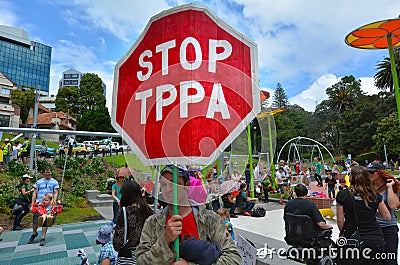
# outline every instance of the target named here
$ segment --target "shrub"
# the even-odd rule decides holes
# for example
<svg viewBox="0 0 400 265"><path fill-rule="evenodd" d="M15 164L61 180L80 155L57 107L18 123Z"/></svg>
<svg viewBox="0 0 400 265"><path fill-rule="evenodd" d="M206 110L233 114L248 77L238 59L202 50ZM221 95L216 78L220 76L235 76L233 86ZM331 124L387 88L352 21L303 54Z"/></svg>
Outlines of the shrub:
<svg viewBox="0 0 400 265"><path fill-rule="evenodd" d="M47 161L43 159L38 159L36 162L37 169L39 172L43 172L44 171L46 167L50 166L53 170L53 166Z"/></svg>
<svg viewBox="0 0 400 265"><path fill-rule="evenodd" d="M24 165L23 164L13 160L8 163L8 173L13 176L20 177L28 172L28 167Z"/></svg>

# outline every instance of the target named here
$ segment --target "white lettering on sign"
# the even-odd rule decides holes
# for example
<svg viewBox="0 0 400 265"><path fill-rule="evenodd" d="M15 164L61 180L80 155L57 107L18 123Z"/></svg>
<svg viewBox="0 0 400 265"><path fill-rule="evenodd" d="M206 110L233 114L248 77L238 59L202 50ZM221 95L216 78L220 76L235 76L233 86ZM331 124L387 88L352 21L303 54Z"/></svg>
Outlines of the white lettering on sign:
<svg viewBox="0 0 400 265"><path fill-rule="evenodd" d="M180 83L180 117L183 118L187 118L188 116L188 104L191 103L197 103L203 100L205 95L204 89L202 85L199 82L195 81L186 81ZM190 88L194 89L196 90L196 94L190 95L190 97L188 93Z"/></svg>
<svg viewBox="0 0 400 265"><path fill-rule="evenodd" d="M221 84L214 84L210 100L206 117L209 118L214 118L215 111L216 112L221 112L223 120L224 119L228 119L231 117L230 116L227 104L223 93Z"/></svg>
<svg viewBox="0 0 400 265"><path fill-rule="evenodd" d="M162 75L164 75L168 74L168 51L170 48L174 48L176 46L176 42L175 40L171 40L171 41L166 42L156 46L156 53L157 53L161 51L162 55Z"/></svg>
<svg viewBox="0 0 400 265"><path fill-rule="evenodd" d="M205 91L203 86L197 81L192 80L190 81L186 81L180 82L180 118L188 118L189 104L199 103L205 99ZM230 119L230 115L221 84L214 84L212 90L210 99L207 110L206 117L213 119L216 112L220 112L223 119ZM171 84L156 86L156 121L159 121L163 119L163 107L171 105L177 99L177 92L176 87ZM140 100L141 102L140 114L141 120L141 124L146 124L147 110L147 99L153 96L152 89L150 89L136 93L135 100ZM189 89L194 89L196 93L189 95ZM169 93L168 98L163 98L165 93Z"/></svg>
<svg viewBox="0 0 400 265"><path fill-rule="evenodd" d="M166 85L157 86L156 91L156 121L162 120L162 107L167 106L173 103L175 100L177 96L177 92L175 87L174 86L170 84L166 84ZM164 93L166 93L166 91L170 93L169 97L165 99L162 98Z"/></svg>
<svg viewBox="0 0 400 265"><path fill-rule="evenodd" d="M135 100L141 100L141 124L145 124L146 122L146 113L147 107L146 100L147 98L152 96L152 91L151 89L141 92L137 92L135 95Z"/></svg>
<svg viewBox="0 0 400 265"><path fill-rule="evenodd" d="M180 49L180 62L182 67L186 70L194 70L198 69L201 65L202 61L202 53L201 49L200 44L195 38L191 37L187 37L182 43ZM192 64L187 61L187 57L186 53L188 44L192 44L194 46L195 54L196 55L195 60Z"/></svg>
<svg viewBox="0 0 400 265"><path fill-rule="evenodd" d="M197 69L201 66L203 57L201 46L197 39L189 36L190 37L185 38L180 45L180 64L183 69L192 71ZM232 45L226 40L221 40L209 39L208 72L212 73L216 73L216 62L226 59L232 54ZM176 40L174 39L157 45L155 52L157 53L161 52L161 60L162 74L163 76L168 74L169 60L169 50L176 47ZM137 72L137 77L139 81L146 81L151 76L153 69L153 63L149 60L145 61L145 57L151 59L153 55L151 50L145 50L139 57L138 62L141 67L147 69L147 73L143 74L143 70ZM189 44L193 45L195 53L195 61L191 63L187 61L187 48ZM217 53L217 48L223 48L223 52Z"/></svg>
<svg viewBox="0 0 400 265"><path fill-rule="evenodd" d="M216 61L223 60L227 58L231 55L232 51L232 47L230 43L228 41L224 40L216 40L210 39L209 42L209 58L208 71L211 72L215 73L216 71ZM219 47L225 48L223 52L218 54L216 49Z"/></svg>
<svg viewBox="0 0 400 265"><path fill-rule="evenodd" d="M148 69L147 74L143 75L143 71L139 71L137 72L137 76L140 81L144 81L148 79L151 76L152 72L152 63L150 62L144 61L144 57L148 57L150 58L152 57L152 53L150 50L146 50L140 55L139 60L139 64L140 66Z"/></svg>

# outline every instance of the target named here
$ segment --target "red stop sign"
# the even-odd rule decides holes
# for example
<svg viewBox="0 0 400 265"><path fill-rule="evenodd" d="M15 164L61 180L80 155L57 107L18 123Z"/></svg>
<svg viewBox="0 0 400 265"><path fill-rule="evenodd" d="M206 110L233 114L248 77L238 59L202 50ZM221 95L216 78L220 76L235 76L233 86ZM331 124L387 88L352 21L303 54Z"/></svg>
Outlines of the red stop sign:
<svg viewBox="0 0 400 265"><path fill-rule="evenodd" d="M257 50L256 44L215 16L206 8L193 5L182 5L162 12L151 18L144 31L128 52L117 64L115 69L112 111L112 124L127 142L145 165L178 164L209 164L244 130L246 125L260 112L258 77Z"/></svg>

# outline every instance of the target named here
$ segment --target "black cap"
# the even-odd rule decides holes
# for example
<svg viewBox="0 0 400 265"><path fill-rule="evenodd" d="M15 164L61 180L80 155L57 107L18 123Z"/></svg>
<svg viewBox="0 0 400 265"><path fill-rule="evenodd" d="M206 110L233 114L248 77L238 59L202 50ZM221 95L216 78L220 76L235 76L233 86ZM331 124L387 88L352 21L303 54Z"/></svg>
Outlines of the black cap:
<svg viewBox="0 0 400 265"><path fill-rule="evenodd" d="M366 168L369 171L374 172L378 170L383 170L386 168L383 166L384 165L378 162L372 162L368 164Z"/></svg>

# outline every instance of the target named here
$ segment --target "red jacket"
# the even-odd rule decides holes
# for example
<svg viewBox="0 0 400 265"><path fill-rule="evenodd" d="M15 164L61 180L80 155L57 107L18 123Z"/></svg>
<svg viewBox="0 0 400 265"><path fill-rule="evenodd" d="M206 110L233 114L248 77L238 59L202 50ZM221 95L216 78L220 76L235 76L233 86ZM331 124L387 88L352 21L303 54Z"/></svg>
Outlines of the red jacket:
<svg viewBox="0 0 400 265"><path fill-rule="evenodd" d="M39 213L40 215L47 214L46 206L42 203L43 204L38 205L38 203L33 203L32 206L32 210L31 208L32 213ZM52 216L56 216L58 214L62 212L62 205L58 204L56 204L52 206L51 213Z"/></svg>

